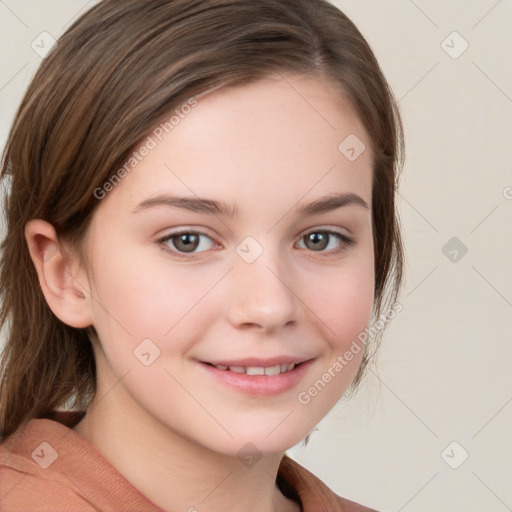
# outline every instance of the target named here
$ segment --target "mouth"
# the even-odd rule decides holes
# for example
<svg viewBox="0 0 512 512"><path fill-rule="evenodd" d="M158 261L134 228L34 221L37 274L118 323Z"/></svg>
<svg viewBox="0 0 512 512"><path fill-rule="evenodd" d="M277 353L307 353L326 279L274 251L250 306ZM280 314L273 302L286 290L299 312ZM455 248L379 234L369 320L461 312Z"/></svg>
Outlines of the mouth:
<svg viewBox="0 0 512 512"><path fill-rule="evenodd" d="M267 396L278 395L294 389L304 378L315 358L304 360L297 359L265 362L252 360L234 361L199 362L199 368L218 383L240 392L251 395Z"/></svg>

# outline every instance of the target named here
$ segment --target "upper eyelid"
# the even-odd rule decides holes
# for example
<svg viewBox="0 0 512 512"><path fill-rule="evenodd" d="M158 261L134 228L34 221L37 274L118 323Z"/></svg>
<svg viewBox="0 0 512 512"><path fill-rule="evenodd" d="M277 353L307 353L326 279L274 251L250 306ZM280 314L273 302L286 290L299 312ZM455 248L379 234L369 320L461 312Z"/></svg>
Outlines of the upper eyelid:
<svg viewBox="0 0 512 512"><path fill-rule="evenodd" d="M215 236L211 235L207 232L202 230L202 228L188 228L178 228L174 231L170 232L163 236L159 237L160 240L165 239L171 238L175 236L179 236L181 234L197 234L204 235L214 240L215 240ZM350 232L345 228L334 227L326 226L317 226L319 227L309 228L302 232L301 236L305 236L308 234L316 232L322 232L329 231L333 232L350 237ZM340 229L345 229L348 233L343 233Z"/></svg>

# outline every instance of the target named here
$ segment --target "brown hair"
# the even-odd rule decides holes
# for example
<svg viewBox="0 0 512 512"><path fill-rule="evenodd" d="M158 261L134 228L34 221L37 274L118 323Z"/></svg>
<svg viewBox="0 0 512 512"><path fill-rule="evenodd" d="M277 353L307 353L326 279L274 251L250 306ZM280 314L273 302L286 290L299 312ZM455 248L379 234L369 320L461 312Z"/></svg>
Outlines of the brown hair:
<svg viewBox="0 0 512 512"><path fill-rule="evenodd" d="M40 217L53 225L61 238L78 249L98 203L94 191L108 181L158 122L192 97L225 85L245 84L271 74L288 71L332 80L348 98L370 137L374 157L372 205L375 264L375 302L373 318L378 318L384 308L396 301L402 279L403 251L394 197L403 160L403 132L397 105L372 51L354 24L338 8L323 0L103 0L77 20L59 40L56 48L42 63L26 93L16 115L2 159L1 179L9 178L10 191L6 196L7 233L3 242L0 266L0 326L5 332L6 342L0 362L0 442L30 419L40 417L65 404L74 409L85 409L96 391L96 368L90 335L95 330L73 328L58 320L46 303L24 236L24 227L29 220ZM367 349L352 387L358 385L370 357Z"/></svg>

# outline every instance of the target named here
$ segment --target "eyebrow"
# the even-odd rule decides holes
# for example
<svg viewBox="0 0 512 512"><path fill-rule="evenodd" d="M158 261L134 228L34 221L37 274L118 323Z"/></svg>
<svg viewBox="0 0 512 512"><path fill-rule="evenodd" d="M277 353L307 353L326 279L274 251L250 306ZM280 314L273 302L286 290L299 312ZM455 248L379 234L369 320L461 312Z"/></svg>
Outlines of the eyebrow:
<svg viewBox="0 0 512 512"><path fill-rule="evenodd" d="M239 210L237 206L228 204L223 201L196 197L185 197L165 195L160 195L144 200L135 209L132 213L137 213L155 207L159 207L163 206L168 207L178 208L194 212L231 218L238 216ZM322 197L311 203L302 206L297 209L296 213L301 216L308 216L328 212L346 206L354 205L369 209L368 204L358 195L351 193L342 193Z"/></svg>

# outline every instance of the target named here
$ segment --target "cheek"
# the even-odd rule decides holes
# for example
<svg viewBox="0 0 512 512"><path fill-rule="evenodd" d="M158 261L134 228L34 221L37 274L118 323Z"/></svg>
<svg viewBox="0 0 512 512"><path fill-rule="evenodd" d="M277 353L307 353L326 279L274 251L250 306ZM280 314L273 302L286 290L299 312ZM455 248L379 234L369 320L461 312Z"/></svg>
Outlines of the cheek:
<svg viewBox="0 0 512 512"><path fill-rule="evenodd" d="M352 382L358 370L364 353L367 328L371 318L374 298L374 279L373 264L370 259L364 265L360 259L359 264L349 266L335 274L331 274L330 279L321 280L310 300L316 304L315 311L321 320L316 324L321 326L323 337L328 347L321 364L313 376L302 386L297 395L297 400L304 415L317 421L324 417L340 399Z"/></svg>
<svg viewBox="0 0 512 512"><path fill-rule="evenodd" d="M192 268L171 270L165 259L153 258L149 265L146 257L133 251L129 257L114 253L114 247L110 256L102 260L109 263L96 268L94 273L96 286L93 291L94 326L101 341L102 351L118 378L127 375L125 384L130 394L142 404L152 396L158 401L162 388L178 396L183 391L164 370L168 368L176 368L181 365L181 357L196 341L196 331L203 329L207 321L202 300L213 285L203 273L201 279Z"/></svg>
<svg viewBox="0 0 512 512"><path fill-rule="evenodd" d="M315 305L315 311L325 325L325 336L334 351L343 352L358 335L366 329L370 321L374 300L374 278L373 261L370 257L367 261L359 260L358 265L348 265L337 273L331 274L319 282L319 286L315 290L311 300Z"/></svg>
<svg viewBox="0 0 512 512"><path fill-rule="evenodd" d="M175 327L181 319L198 304L210 286L204 276L200 278L198 273L190 270L177 268L172 272L163 259L153 258L149 264L143 254L138 255L132 253L129 257L107 258L108 263L95 271L95 292L97 300L92 302L99 322L116 323L135 337L163 336Z"/></svg>

